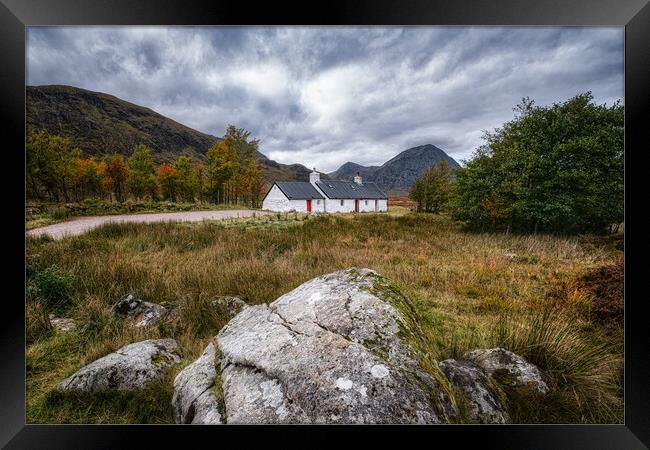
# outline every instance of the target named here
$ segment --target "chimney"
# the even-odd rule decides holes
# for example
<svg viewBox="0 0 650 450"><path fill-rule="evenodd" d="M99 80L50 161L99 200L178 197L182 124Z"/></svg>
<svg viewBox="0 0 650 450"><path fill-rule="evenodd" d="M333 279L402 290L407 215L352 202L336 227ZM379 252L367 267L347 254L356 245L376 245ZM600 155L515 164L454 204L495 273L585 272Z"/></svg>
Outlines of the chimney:
<svg viewBox="0 0 650 450"><path fill-rule="evenodd" d="M356 176L354 178L354 182L357 184L361 185L362 183L362 179L359 172L357 172Z"/></svg>
<svg viewBox="0 0 650 450"><path fill-rule="evenodd" d="M311 172L309 176L309 180L311 184L315 184L316 182L320 181L320 175L316 170L314 167L313 172Z"/></svg>

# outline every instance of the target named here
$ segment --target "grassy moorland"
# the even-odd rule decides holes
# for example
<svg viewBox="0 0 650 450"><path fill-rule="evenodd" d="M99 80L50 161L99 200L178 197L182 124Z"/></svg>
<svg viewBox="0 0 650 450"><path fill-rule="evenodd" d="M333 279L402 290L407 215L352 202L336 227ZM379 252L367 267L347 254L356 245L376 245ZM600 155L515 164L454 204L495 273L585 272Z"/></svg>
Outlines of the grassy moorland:
<svg viewBox="0 0 650 450"><path fill-rule="evenodd" d="M27 423L173 423L171 407L172 379L183 365L170 370L167 378L138 393L83 394L60 394L55 384L90 362L130 342L148 338L173 337L179 342L186 364L194 360L227 320L209 302L218 296L239 294L250 304L269 302L315 276L352 266L373 268L396 283L414 303L433 358L440 360L480 347L503 346L527 357L553 377L554 389L541 403L525 399L507 405L514 422L622 423L623 418L622 241L615 238L532 236L468 233L444 216L417 214L394 208L389 214L323 216L282 215L217 222L170 224L110 224L82 235L55 241L45 238L27 240ZM110 306L126 292L134 292L145 300L180 307L178 319L151 329L137 330L110 315ZM79 331L56 334L46 318L50 312L77 320Z"/></svg>

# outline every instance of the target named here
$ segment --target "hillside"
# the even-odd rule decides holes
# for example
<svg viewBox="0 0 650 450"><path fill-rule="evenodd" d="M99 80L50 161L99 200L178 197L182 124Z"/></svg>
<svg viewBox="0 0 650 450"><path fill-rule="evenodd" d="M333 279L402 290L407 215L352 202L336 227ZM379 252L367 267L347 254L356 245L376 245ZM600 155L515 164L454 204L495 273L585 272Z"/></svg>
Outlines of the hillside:
<svg viewBox="0 0 650 450"><path fill-rule="evenodd" d="M330 177L337 179L352 179L358 171L365 180L375 182L383 189L393 195L404 195L410 187L425 169L432 164L438 164L444 160L452 167L461 167L456 161L432 143L408 149L386 162L381 166L364 166L351 162L347 162L334 172L329 173Z"/></svg>
<svg viewBox="0 0 650 450"><path fill-rule="evenodd" d="M379 167L380 166L363 166L356 163L350 162L346 162L340 168L335 171L328 174L331 178L336 179L352 179L358 172L362 177L362 178L370 180L370 178Z"/></svg>
<svg viewBox="0 0 650 450"><path fill-rule="evenodd" d="M201 158L219 138L190 128L149 109L104 93L90 91L70 86L52 85L50 86L26 86L26 122L27 130L43 129L49 133L69 137L75 146L90 155L100 155L117 152L129 156L136 144L144 144L150 147L157 162L171 161L183 153ZM257 156L265 176L269 180L281 179L290 180L307 180L309 172L307 168L299 164L288 165L277 163L258 152Z"/></svg>

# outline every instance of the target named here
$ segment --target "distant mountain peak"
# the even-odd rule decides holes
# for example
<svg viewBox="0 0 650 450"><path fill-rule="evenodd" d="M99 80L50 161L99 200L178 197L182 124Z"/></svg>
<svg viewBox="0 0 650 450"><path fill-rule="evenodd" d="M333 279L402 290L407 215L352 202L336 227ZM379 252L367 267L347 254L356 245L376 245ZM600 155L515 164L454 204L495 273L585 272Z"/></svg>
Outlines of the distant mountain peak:
<svg viewBox="0 0 650 450"><path fill-rule="evenodd" d="M380 166L364 166L349 161L345 163L335 171L328 174L335 179L351 179L358 171L362 177L368 181L373 181L386 191L395 194L404 195L410 187L425 169L432 164L438 164L444 160L452 167L460 167L460 165L443 150L432 144L424 144L404 150Z"/></svg>

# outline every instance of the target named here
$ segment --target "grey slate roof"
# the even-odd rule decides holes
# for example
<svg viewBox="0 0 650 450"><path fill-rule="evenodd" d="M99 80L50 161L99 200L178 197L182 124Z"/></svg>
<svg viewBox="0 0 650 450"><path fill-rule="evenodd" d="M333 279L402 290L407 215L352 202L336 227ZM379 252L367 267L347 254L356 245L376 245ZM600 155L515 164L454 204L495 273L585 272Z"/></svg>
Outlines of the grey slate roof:
<svg viewBox="0 0 650 450"><path fill-rule="evenodd" d="M333 199L387 199L386 194L380 190L378 186L373 182L364 182L359 185L353 181L337 180L323 180L315 182L318 188L322 190L328 198Z"/></svg>
<svg viewBox="0 0 650 450"><path fill-rule="evenodd" d="M285 195L289 200L308 199L324 199L321 193L309 182L287 181L276 181L275 184Z"/></svg>

